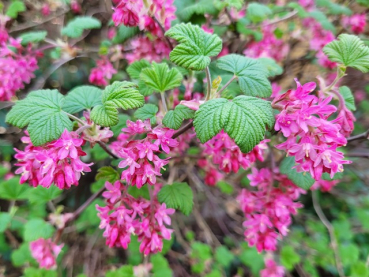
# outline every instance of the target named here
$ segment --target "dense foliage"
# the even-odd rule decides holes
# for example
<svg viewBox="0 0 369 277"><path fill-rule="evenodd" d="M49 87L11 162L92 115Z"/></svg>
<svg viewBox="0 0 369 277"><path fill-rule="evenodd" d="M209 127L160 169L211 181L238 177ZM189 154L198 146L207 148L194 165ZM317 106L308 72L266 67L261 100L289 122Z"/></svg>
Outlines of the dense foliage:
<svg viewBox="0 0 369 277"><path fill-rule="evenodd" d="M366 74L369 70L369 47L366 24L369 2L364 0L347 2L326 0L272 1L252 2L240 0L138 0L88 1L72 0L42 1L15 0L0 4L0 73L0 276L108 276L201 276L205 277L236 276L280 277L285 276L369 276L368 174L367 169L368 109Z"/></svg>

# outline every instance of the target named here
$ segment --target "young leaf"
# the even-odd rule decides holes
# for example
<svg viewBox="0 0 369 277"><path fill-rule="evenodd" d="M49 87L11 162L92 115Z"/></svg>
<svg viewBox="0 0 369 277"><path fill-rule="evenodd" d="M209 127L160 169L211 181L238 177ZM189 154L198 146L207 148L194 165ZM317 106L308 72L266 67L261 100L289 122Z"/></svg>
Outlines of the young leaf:
<svg viewBox="0 0 369 277"><path fill-rule="evenodd" d="M307 190L313 185L315 181L308 172L298 172L294 169L291 167L295 166L295 159L292 157L287 157L285 158L284 158L280 166L280 172L283 174L287 175L288 178L297 186L305 190Z"/></svg>
<svg viewBox="0 0 369 277"><path fill-rule="evenodd" d="M270 102L257 98L249 96L239 96L230 101L223 98L214 99L206 102L200 106L199 110L195 114L194 124L196 133L201 143L205 143L219 133L223 129L235 142L243 153L248 153L263 139L266 131L265 126L271 129L274 123L274 117Z"/></svg>
<svg viewBox="0 0 369 277"><path fill-rule="evenodd" d="M51 186L50 188L45 188L41 186L36 187L38 188L33 188L29 190L28 200L29 200L31 204L42 204L52 200L58 197L62 192L59 188L55 186Z"/></svg>
<svg viewBox="0 0 369 277"><path fill-rule="evenodd" d="M348 67L352 67L359 70L364 73L369 72L369 47L365 45L363 41L355 35L341 34L338 39L333 41L328 44L323 48L323 52L327 55L330 60L340 63Z"/></svg>
<svg viewBox="0 0 369 277"><path fill-rule="evenodd" d="M144 106L140 108L135 111L134 116L138 119L143 120L150 119L152 125L156 123L156 115L158 111L158 107L156 105L152 104L145 104Z"/></svg>
<svg viewBox="0 0 369 277"><path fill-rule="evenodd" d="M95 180L101 180L99 179L105 180L111 183L113 183L118 180L120 179L120 175L116 170L109 166L105 166L98 169L98 172L95 178L97 179Z"/></svg>
<svg viewBox="0 0 369 277"><path fill-rule="evenodd" d="M210 56L217 56L220 52L222 48L222 40L218 36L207 33L198 26L193 25L190 23L186 24L182 23L176 25L167 31L165 35L177 40L179 43L170 54L170 60L178 65L188 69L201 71L209 65L211 60Z"/></svg>
<svg viewBox="0 0 369 277"><path fill-rule="evenodd" d="M166 185L159 191L158 195L158 199L160 203L166 203L167 207L170 208L179 209L183 214L188 215L191 213L193 206L193 193L190 187L187 183L174 183L171 185Z"/></svg>
<svg viewBox="0 0 369 277"><path fill-rule="evenodd" d="M350 89L346 86L343 86L339 88L339 92L343 97L345 101L345 104L348 109L352 111L354 111L356 110L355 101L354 97Z"/></svg>
<svg viewBox="0 0 369 277"><path fill-rule="evenodd" d="M77 38L81 36L82 36L84 30L92 29L96 29L101 27L101 22L97 19L92 17L86 16L77 16L79 17L75 17L72 21L68 22L67 26L62 29L61 34L73 38Z"/></svg>
<svg viewBox="0 0 369 277"><path fill-rule="evenodd" d="M125 82L114 82L113 84L106 87L102 94L102 105L98 105L94 107L91 113L91 119L97 124L103 126L112 126L117 124L119 120L117 108L121 108L125 110L136 108L143 106L144 102L144 97L140 94L136 88L137 87L134 83L123 81Z"/></svg>
<svg viewBox="0 0 369 277"><path fill-rule="evenodd" d="M72 123L69 119L66 113L61 110L64 103L64 96L60 94L57 90L39 90L31 92L25 99L16 102L16 103L6 117L6 122L16 126L22 128L28 125L28 130L32 143L36 146L41 145L59 138L63 131L66 129L70 131L72 130Z"/></svg>
<svg viewBox="0 0 369 277"><path fill-rule="evenodd" d="M28 197L29 189L30 189L28 185L27 184L23 184L23 185L19 184L20 179L19 177L15 177L2 182L1 180L0 185L0 197L1 199L14 200L20 200L27 199Z"/></svg>
<svg viewBox="0 0 369 277"><path fill-rule="evenodd" d="M18 37L21 39L21 44L24 46L28 45L30 43L35 43L43 41L46 37L47 35L47 31L33 31L35 32L30 32L24 33Z"/></svg>
<svg viewBox="0 0 369 277"><path fill-rule="evenodd" d="M262 64L257 60L245 57L240 55L233 54L221 57L217 62L217 65L219 68L232 73L237 76L241 91L248 95L255 96L265 97L269 97L272 92L270 83L268 79L268 72Z"/></svg>
<svg viewBox="0 0 369 277"><path fill-rule="evenodd" d="M261 63L268 72L268 77L273 77L277 75L281 75L283 72L283 68L278 64L277 64L275 60L271 58L258 58L257 60Z"/></svg>
<svg viewBox="0 0 369 277"><path fill-rule="evenodd" d="M256 2L251 2L253 3L249 3L247 9L247 18L248 18L254 23L259 23L261 22L269 16L272 12L266 5L260 4Z"/></svg>
<svg viewBox="0 0 369 277"><path fill-rule="evenodd" d="M117 44L121 44L123 43L134 36L139 32L139 28L137 27L129 27L124 25L120 25L118 30L115 36L112 41L113 43Z"/></svg>
<svg viewBox="0 0 369 277"><path fill-rule="evenodd" d="M129 75L131 79L136 79L136 80L140 79L140 74L142 70L143 69L149 67L150 67L150 63L146 60L145 59L141 59L132 63L132 64L127 67L127 72Z"/></svg>
<svg viewBox="0 0 369 277"><path fill-rule="evenodd" d="M188 119L190 119L194 117L195 111L183 105L177 105L174 110L171 110L166 113L163 119L163 123L166 127L177 130L181 127L183 120Z"/></svg>
<svg viewBox="0 0 369 277"><path fill-rule="evenodd" d="M144 81L146 85L154 91L162 93L166 91L174 88L180 86L183 77L179 71L175 67L170 69L166 63L162 63L158 64L153 62L151 66L146 68L142 69L140 76L140 78Z"/></svg>
<svg viewBox="0 0 369 277"><path fill-rule="evenodd" d="M26 7L24 3L21 1L15 0L17 1L12 1L9 5L5 14L11 18L17 18L18 14L18 13L26 11Z"/></svg>
<svg viewBox="0 0 369 277"><path fill-rule="evenodd" d="M85 110L90 109L95 106L102 104L102 89L92 86L87 85L85 86L79 86L73 89L66 95L63 107L63 110L67 112L73 114Z"/></svg>
<svg viewBox="0 0 369 277"><path fill-rule="evenodd" d="M50 224L39 218L35 218L30 220L24 225L23 237L26 242L28 242L36 240L40 238L49 238L53 235L54 229Z"/></svg>

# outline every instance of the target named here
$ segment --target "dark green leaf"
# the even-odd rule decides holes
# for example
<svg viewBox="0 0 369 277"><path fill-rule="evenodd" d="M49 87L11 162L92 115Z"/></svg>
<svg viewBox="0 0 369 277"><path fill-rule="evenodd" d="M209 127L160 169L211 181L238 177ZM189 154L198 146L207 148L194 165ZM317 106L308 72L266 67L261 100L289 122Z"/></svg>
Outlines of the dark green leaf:
<svg viewBox="0 0 369 277"><path fill-rule="evenodd" d="M20 184L20 178L18 177L14 177L10 179L5 181L0 181L0 197L1 199L14 200L19 200L26 199L28 198L29 186L26 184Z"/></svg>
<svg viewBox="0 0 369 277"><path fill-rule="evenodd" d="M156 115L158 111L158 107L156 105L152 104L145 104L144 106L140 108L135 111L134 116L138 119L143 120L150 119L151 124L156 124Z"/></svg>
<svg viewBox="0 0 369 277"><path fill-rule="evenodd" d="M190 109L187 107L183 105L177 105L174 110L171 110L166 113L163 119L163 123L166 127L177 130L181 127L183 120L193 118L194 116L195 111Z"/></svg>

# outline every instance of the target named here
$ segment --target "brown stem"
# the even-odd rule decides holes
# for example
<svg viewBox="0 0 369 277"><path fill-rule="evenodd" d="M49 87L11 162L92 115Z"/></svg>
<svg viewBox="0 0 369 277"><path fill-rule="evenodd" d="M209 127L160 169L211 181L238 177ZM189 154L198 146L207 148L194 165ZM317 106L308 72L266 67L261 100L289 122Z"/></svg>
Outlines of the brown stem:
<svg viewBox="0 0 369 277"><path fill-rule="evenodd" d="M186 125L185 125L180 128L173 136L172 138L174 138L174 139L180 136L181 134L185 133L185 132L193 127L193 121L188 122Z"/></svg>
<svg viewBox="0 0 369 277"><path fill-rule="evenodd" d="M361 134L357 135L347 138L347 142L349 142L361 139L369 139L369 128L367 131Z"/></svg>
<svg viewBox="0 0 369 277"><path fill-rule="evenodd" d="M163 34L163 36L165 39L168 45L171 49L172 51L174 48L168 37L165 36L165 32L166 32L164 28L155 16L152 16L152 18L159 26Z"/></svg>
<svg viewBox="0 0 369 277"><path fill-rule="evenodd" d="M119 159L119 157L114 154L108 147L106 144L100 141L98 143L103 150L107 153L113 158L115 159Z"/></svg>

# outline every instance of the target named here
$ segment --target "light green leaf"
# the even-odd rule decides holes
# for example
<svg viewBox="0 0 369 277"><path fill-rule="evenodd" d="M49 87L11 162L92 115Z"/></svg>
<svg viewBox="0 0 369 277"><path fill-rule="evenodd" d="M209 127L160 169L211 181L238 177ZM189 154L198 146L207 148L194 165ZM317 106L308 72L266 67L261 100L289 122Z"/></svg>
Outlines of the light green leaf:
<svg viewBox="0 0 369 277"><path fill-rule="evenodd" d="M190 119L194 117L195 111L190 109L187 107L183 105L177 105L174 110L171 110L166 113L163 119L163 123L166 127L177 130L181 127L183 120L188 119Z"/></svg>
<svg viewBox="0 0 369 277"><path fill-rule="evenodd" d="M257 60L245 57L240 55L233 54L221 57L217 62L217 65L219 68L232 73L237 76L241 91L248 95L255 96L265 97L269 97L272 92L270 83L268 79L268 72L266 68Z"/></svg>
<svg viewBox="0 0 369 277"><path fill-rule="evenodd" d="M339 93L343 96L345 103L346 106L349 110L354 111L356 110L355 101L354 97L349 87L345 86L343 86L339 88Z"/></svg>
<svg viewBox="0 0 369 277"><path fill-rule="evenodd" d="M51 186L50 188L45 188L41 186L36 187L38 188L31 188L28 195L28 200L29 200L31 204L42 204L57 198L63 192L59 188L55 186Z"/></svg>
<svg viewBox="0 0 369 277"><path fill-rule="evenodd" d="M131 79L136 79L136 80L140 79L140 74L142 70L143 69L149 67L150 67L150 63L146 60L145 59L141 59L132 63L132 64L127 67L127 72L129 75Z"/></svg>
<svg viewBox="0 0 369 277"><path fill-rule="evenodd" d="M11 260L13 265L19 267L23 265L27 262L29 262L33 260L29 247L29 244L27 243L22 243L19 248L11 252Z"/></svg>
<svg viewBox="0 0 369 277"><path fill-rule="evenodd" d="M286 246L282 247L280 255L281 255L281 264L288 270L292 270L296 264L300 262L301 258L300 257L296 252L293 247L288 245L289 246Z"/></svg>
<svg viewBox="0 0 369 277"><path fill-rule="evenodd" d="M235 142L243 153L249 153L264 137L266 130L265 126L271 129L274 123L274 117L270 102L257 98L249 96L239 96L230 101L223 98L214 99L206 102L200 106L199 110L195 114L194 124L196 133L201 143L205 143L219 133L223 129Z"/></svg>
<svg viewBox="0 0 369 277"><path fill-rule="evenodd" d="M219 187L222 193L229 194L229 195L233 193L234 189L234 187L228 183L224 181L220 181L215 185L218 187Z"/></svg>
<svg viewBox="0 0 369 277"><path fill-rule="evenodd" d="M351 265L350 270L351 274L348 276L353 277L368 277L369 275L369 270L364 261L359 261L354 264ZM369 7L369 2L368 5Z"/></svg>
<svg viewBox="0 0 369 277"><path fill-rule="evenodd" d="M283 68L278 64L277 64L275 60L271 58L258 58L257 60L263 65L268 72L268 77L273 77L277 75L281 75L283 72Z"/></svg>
<svg viewBox="0 0 369 277"><path fill-rule="evenodd" d="M260 23L270 15L272 14L272 12L269 7L265 6L267 5L260 4L256 2L251 2L253 3L249 3L247 8L247 12L246 16L254 23Z"/></svg>
<svg viewBox="0 0 369 277"><path fill-rule="evenodd" d="M166 203L167 207L170 208L179 209L183 214L188 215L191 213L193 206L193 193L190 187L187 183L174 183L171 185L166 185L159 191L158 195L158 199L160 203Z"/></svg>
<svg viewBox="0 0 369 277"><path fill-rule="evenodd" d="M133 266L131 265L125 265L116 270L106 272L106 277L134 277L135 275L133 270Z"/></svg>
<svg viewBox="0 0 369 277"><path fill-rule="evenodd" d="M15 200L21 200L26 199L28 198L29 186L26 184L20 184L20 178L18 177L14 177L5 181L0 181L0 199Z"/></svg>
<svg viewBox="0 0 369 277"><path fill-rule="evenodd" d="M170 54L170 60L176 64L185 68L199 71L205 69L211 62L210 56L217 56L220 52L222 48L222 40L218 36L207 33L198 26L193 25L190 23L186 24L182 23L176 25L167 31L165 35L177 40L179 43Z"/></svg>
<svg viewBox="0 0 369 277"><path fill-rule="evenodd" d="M82 36L84 30L101 28L101 22L97 19L92 17L86 16L77 16L79 17L75 17L72 21L68 22L67 26L62 29L61 34L73 38L77 38L81 36Z"/></svg>
<svg viewBox="0 0 369 277"><path fill-rule="evenodd" d="M217 248L215 252L215 257L216 261L224 267L228 267L234 259L235 257L233 253L229 251L229 249L225 246L221 246Z"/></svg>
<svg viewBox="0 0 369 277"><path fill-rule="evenodd" d="M179 71L175 67L170 69L166 63L162 63L158 64L153 62L151 66L145 68L141 70L140 78L144 81L146 85L154 91L162 93L166 91L180 86L183 77Z"/></svg>
<svg viewBox="0 0 369 277"><path fill-rule="evenodd" d="M129 27L122 24L123 25L120 25L118 30L115 36L112 41L116 44L121 44L125 42L127 40L138 34L139 30L139 28L137 27Z"/></svg>
<svg viewBox="0 0 369 277"><path fill-rule="evenodd" d="M35 32L30 32L24 33L19 36L20 39L21 37L21 44L24 46L28 45L30 43L35 43L43 41L46 37L47 35L47 31L33 31Z"/></svg>
<svg viewBox="0 0 369 277"><path fill-rule="evenodd" d="M294 169L291 167L295 166L295 161L294 157L288 157L284 158L280 166L280 172L283 174L287 175L288 178L297 186L305 190L307 190L313 185L315 181L311 176L309 172L298 172Z"/></svg>
<svg viewBox="0 0 369 277"><path fill-rule="evenodd" d="M209 0L201 0L197 2L195 2L192 4L185 5L182 9L177 9L177 16L183 21L189 21L192 16L196 14L197 15L211 14L215 15L217 11L213 4L209 4Z"/></svg>
<svg viewBox="0 0 369 277"><path fill-rule="evenodd" d="M112 126L118 124L119 121L117 108L121 108L125 110L136 108L143 106L144 102L144 97L138 92L137 87L134 83L123 81L125 82L114 82L113 84L106 87L102 94L102 105L98 105L94 107L91 113L91 119L97 124L103 126Z"/></svg>
<svg viewBox="0 0 369 277"><path fill-rule="evenodd" d="M97 180L101 180L99 179L105 180L111 183L113 183L118 180L120 179L120 175L116 170L109 166L105 166L98 169L98 172L95 178Z"/></svg>
<svg viewBox="0 0 369 277"><path fill-rule="evenodd" d="M156 105L152 104L145 104L144 106L140 108L135 111L134 116L138 119L143 120L150 119L151 124L156 124L156 115L158 112L158 108Z"/></svg>
<svg viewBox="0 0 369 277"><path fill-rule="evenodd" d="M333 41L328 44L323 48L323 52L327 55L330 60L337 62L349 67L352 67L359 70L364 73L369 72L369 47L364 44L362 40L355 35L341 34L338 39Z"/></svg>
<svg viewBox="0 0 369 277"><path fill-rule="evenodd" d="M37 268L27 267L29 268L25 268L23 277L57 277L57 272L54 270L48 270L41 268Z"/></svg>
<svg viewBox="0 0 369 277"><path fill-rule="evenodd" d="M346 245L339 245L339 253L343 266L347 266L351 265L355 263L359 260L359 256L360 252L358 246L354 244L350 244Z"/></svg>
<svg viewBox="0 0 369 277"><path fill-rule="evenodd" d="M102 104L102 90L94 86L85 85L87 86L78 86L73 89L66 95L63 107L63 110L67 112L73 114L85 110L90 109L95 106Z"/></svg>
<svg viewBox="0 0 369 277"><path fill-rule="evenodd" d="M8 225L11 221L11 217L10 213L2 212L0 212L0 233L2 233L7 229Z"/></svg>
<svg viewBox="0 0 369 277"><path fill-rule="evenodd" d="M151 262L153 266L152 270L153 274L152 277L172 277L173 275L173 273L170 267L168 262L164 256L162 254L158 253L159 254L152 255L150 258L150 262Z"/></svg>
<svg viewBox="0 0 369 277"><path fill-rule="evenodd" d="M16 102L16 103L6 117L6 122L16 126L22 128L28 125L28 130L32 143L36 146L41 145L59 138L63 131L66 129L70 131L72 130L72 123L69 119L66 113L61 110L64 103L64 96L60 94L57 90L39 90L31 92L25 99Z"/></svg>
<svg viewBox="0 0 369 277"><path fill-rule="evenodd" d="M26 242L30 242L36 240L40 238L47 238L45 239L52 237L53 233L54 233L54 229L50 224L39 218L35 218L30 220L24 225L23 237Z"/></svg>
<svg viewBox="0 0 369 277"><path fill-rule="evenodd" d="M11 18L17 18L18 14L18 13L26 11L26 7L23 1L19 1L15 0L17 1L12 1L9 5L5 14Z"/></svg>

